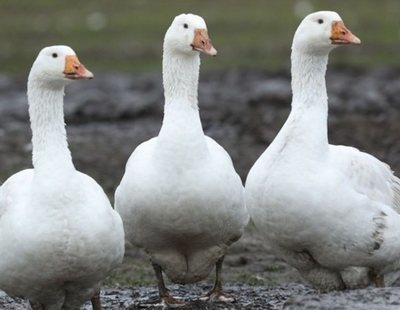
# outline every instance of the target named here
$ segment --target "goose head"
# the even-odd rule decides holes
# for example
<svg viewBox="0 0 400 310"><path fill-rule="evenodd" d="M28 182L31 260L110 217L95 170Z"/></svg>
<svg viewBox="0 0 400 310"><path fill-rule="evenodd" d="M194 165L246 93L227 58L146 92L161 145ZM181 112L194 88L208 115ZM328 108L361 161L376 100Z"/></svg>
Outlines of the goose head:
<svg viewBox="0 0 400 310"><path fill-rule="evenodd" d="M49 85L60 86L64 86L73 80L86 79L93 79L93 74L88 70L80 62L74 51L69 46L58 45L43 48L39 53L32 67L29 78L30 80L34 79Z"/></svg>
<svg viewBox="0 0 400 310"><path fill-rule="evenodd" d="M164 40L164 50L168 50L172 52L190 55L194 55L200 52L213 56L217 55L217 50L214 48L208 35L206 23L202 17L192 14L183 14L176 16L166 33Z"/></svg>
<svg viewBox="0 0 400 310"><path fill-rule="evenodd" d="M315 12L305 17L300 24L295 34L293 42L292 49L296 49L311 54L328 54L331 50L339 45L352 44L359 44L362 42L346 28L341 18L336 12L328 11L318 11L320 12Z"/></svg>

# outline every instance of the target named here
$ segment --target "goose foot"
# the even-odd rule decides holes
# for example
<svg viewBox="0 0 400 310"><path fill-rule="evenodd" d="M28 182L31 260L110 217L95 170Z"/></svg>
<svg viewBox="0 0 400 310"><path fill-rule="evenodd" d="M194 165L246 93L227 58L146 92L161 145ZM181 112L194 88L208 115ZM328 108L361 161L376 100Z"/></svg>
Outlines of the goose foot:
<svg viewBox="0 0 400 310"><path fill-rule="evenodd" d="M184 301L176 299L172 296L171 296L169 292L165 293L164 292L163 296L160 296L162 303L166 305L171 308L177 308L185 306L188 303Z"/></svg>
<svg viewBox="0 0 400 310"><path fill-rule="evenodd" d="M205 301L209 301L216 302L214 301L227 302L234 302L236 301L233 295L227 293L223 291L221 278L223 259L224 261L224 255L223 257L219 259L216 263L216 275L214 287L204 296L199 299Z"/></svg>
<svg viewBox="0 0 400 310"><path fill-rule="evenodd" d="M204 296L199 299L203 301L220 302L226 302L231 303L236 302L236 300L234 296L225 292L222 289L214 288Z"/></svg>
<svg viewBox="0 0 400 310"><path fill-rule="evenodd" d="M176 308L181 307L187 304L187 302L180 300L176 299L172 297L169 291L166 287L163 279L162 270L160 266L154 263L153 264L153 268L155 272L157 280L158 287L160 299L161 299L162 303L170 307L171 308Z"/></svg>
<svg viewBox="0 0 400 310"><path fill-rule="evenodd" d="M101 302L100 297L100 292L97 292L91 299L92 309L95 310L102 310Z"/></svg>

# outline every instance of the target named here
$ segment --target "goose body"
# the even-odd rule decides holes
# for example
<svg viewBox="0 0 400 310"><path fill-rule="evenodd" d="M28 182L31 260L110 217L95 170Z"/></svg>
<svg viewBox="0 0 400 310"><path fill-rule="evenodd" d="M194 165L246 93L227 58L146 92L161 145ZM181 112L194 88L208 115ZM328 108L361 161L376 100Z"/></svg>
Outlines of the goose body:
<svg viewBox="0 0 400 310"><path fill-rule="evenodd" d="M248 220L247 211L245 207L243 186L226 151L212 139L204 135L199 115L197 100L197 93L200 59L198 51L213 55L217 53L209 41L204 20L198 16L189 14L177 16L168 30L164 42L163 69L163 77L165 93L165 109L163 124L158 136L139 145L128 160L125 173L115 195L116 207L123 220L127 240L137 246L144 248L151 258L153 265L159 266L174 283L193 283L205 278L215 263L223 257L229 245L239 239Z"/></svg>
<svg viewBox="0 0 400 310"><path fill-rule="evenodd" d="M142 247L150 254L152 261L160 265L172 281L178 283L192 283L204 279L219 258L224 255L228 246L240 238L243 231L245 212L241 210L244 201L240 178L234 173L231 160L224 150L213 139L206 137L191 137L185 147L163 151L161 133L160 136L140 145L130 157L123 180L116 193L116 206L123 219L127 240L137 246ZM204 154L192 154L196 147L197 143L203 150ZM187 122L192 128L194 123Z"/></svg>
<svg viewBox="0 0 400 310"><path fill-rule="evenodd" d="M78 61L73 50L65 46L52 46L42 50L32 68L28 83L28 99L32 131L33 159L34 169L24 170L10 177L0 188L0 288L10 295L27 298L32 304L38 303L47 309L75 308L92 297L99 291L101 282L122 260L124 252L124 235L122 222L119 216L112 208L103 190L93 179L74 168L68 148L63 118L63 105L64 87L69 79L89 78L92 76ZM76 66L80 65L75 74L68 71L68 60L66 60L64 74L61 66L68 57L73 57Z"/></svg>
<svg viewBox="0 0 400 310"><path fill-rule="evenodd" d="M351 147L330 145L327 136L327 115L328 111L325 78L328 55L334 44L359 43L360 41L345 28L336 12L316 12L306 17L300 25L295 35L292 48L292 85L293 93L292 110L286 122L275 139L252 167L246 181L246 202L255 224L264 234L276 253L301 272L303 276L320 290L342 289L367 285L372 281L381 286L384 273L397 270L400 256L400 182L387 165L370 155Z"/></svg>

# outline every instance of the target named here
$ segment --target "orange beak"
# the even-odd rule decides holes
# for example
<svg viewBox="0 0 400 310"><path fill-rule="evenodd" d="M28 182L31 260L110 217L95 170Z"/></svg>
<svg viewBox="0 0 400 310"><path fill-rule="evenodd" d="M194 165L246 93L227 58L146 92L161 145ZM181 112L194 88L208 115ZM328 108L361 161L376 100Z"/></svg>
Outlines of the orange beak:
<svg viewBox="0 0 400 310"><path fill-rule="evenodd" d="M197 51L202 52L208 55L215 56L217 55L217 51L213 46L210 39L209 40L208 34L206 29L195 29L195 35L193 41L191 45L193 49Z"/></svg>
<svg viewBox="0 0 400 310"><path fill-rule="evenodd" d="M332 24L331 35L330 39L332 44L360 44L361 40L357 37L351 33L351 31L347 29L342 21L334 21Z"/></svg>
<svg viewBox="0 0 400 310"><path fill-rule="evenodd" d="M65 61L65 67L64 72L65 78L76 80L74 79L93 79L93 73L86 69L84 65L79 62L79 60L76 55L67 55Z"/></svg>

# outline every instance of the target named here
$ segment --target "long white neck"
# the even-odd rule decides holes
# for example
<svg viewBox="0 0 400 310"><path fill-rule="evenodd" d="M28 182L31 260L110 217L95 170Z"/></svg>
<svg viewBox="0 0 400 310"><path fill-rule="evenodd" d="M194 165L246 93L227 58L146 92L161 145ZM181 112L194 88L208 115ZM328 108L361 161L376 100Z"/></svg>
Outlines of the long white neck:
<svg viewBox="0 0 400 310"><path fill-rule="evenodd" d="M195 109L197 109L198 97L198 86L200 62L200 57L198 53L188 54L178 54L165 47L163 54L163 82L165 98L165 105L183 103L185 102L190 105Z"/></svg>
<svg viewBox="0 0 400 310"><path fill-rule="evenodd" d="M60 169L74 169L70 152L68 146L64 121L63 104L64 86L47 85L41 81L30 77L28 81L28 92L29 112L32 132L33 160L33 165L36 171L55 172L60 171Z"/></svg>
<svg viewBox="0 0 400 310"><path fill-rule="evenodd" d="M294 110L298 109L302 110L308 108L314 109L315 108L320 109L327 113L327 97L325 77L328 60L328 55L315 55L298 52L294 49L291 56L292 65L291 69L292 79L292 86L293 94L292 107Z"/></svg>
<svg viewBox="0 0 400 310"><path fill-rule="evenodd" d="M292 89L293 93L292 104L292 110L284 126L284 133L288 142L300 147L303 150L318 155L323 152L328 148L327 124L328 109L327 94L325 80L325 76L328 59L328 55L312 55L307 53L303 53L293 49L291 58L292 62Z"/></svg>
<svg viewBox="0 0 400 310"><path fill-rule="evenodd" d="M197 156L203 156L206 151L206 144L198 110L198 85L200 61L200 57L198 53L194 53L189 55L172 52L168 48L164 48L163 61L163 81L165 97L164 117L162 127L159 136L159 140L163 145L164 150L176 156L182 156L191 154L196 151Z"/></svg>

